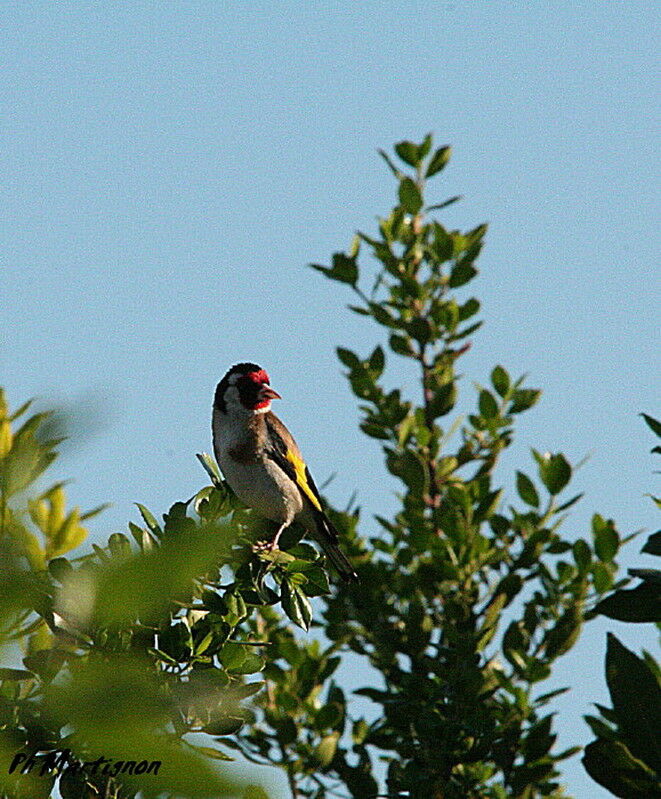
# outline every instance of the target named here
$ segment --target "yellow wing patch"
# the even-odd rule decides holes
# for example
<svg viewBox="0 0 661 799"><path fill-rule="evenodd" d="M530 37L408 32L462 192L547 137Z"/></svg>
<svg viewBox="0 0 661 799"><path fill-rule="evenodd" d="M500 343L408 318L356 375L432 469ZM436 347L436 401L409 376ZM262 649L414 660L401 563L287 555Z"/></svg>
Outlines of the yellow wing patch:
<svg viewBox="0 0 661 799"><path fill-rule="evenodd" d="M310 501L317 510L322 510L319 500L312 489L306 477L306 466L302 459L289 449L286 453L287 460L293 465L296 476L296 482L299 488Z"/></svg>

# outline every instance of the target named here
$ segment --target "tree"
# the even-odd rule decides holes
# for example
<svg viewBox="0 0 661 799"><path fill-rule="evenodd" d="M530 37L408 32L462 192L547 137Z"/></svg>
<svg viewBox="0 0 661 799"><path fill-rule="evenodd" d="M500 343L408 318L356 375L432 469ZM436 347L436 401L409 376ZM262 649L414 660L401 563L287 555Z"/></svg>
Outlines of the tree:
<svg viewBox="0 0 661 799"><path fill-rule="evenodd" d="M631 799L638 797L661 797L661 668L653 655L644 650L642 659L624 646L615 635L609 633L606 657L606 679L613 707L609 709L598 705L600 717L588 716L584 717L597 738L585 748L583 763L590 776L616 796ZM661 631L661 570L636 567L628 570L630 575L641 580L634 588L620 589L609 594L596 605L595 612L616 620L632 623L654 623ZM641 552L661 557L661 530L649 537ZM646 414L642 414L649 427L661 439L661 422ZM661 508L661 499L651 497L656 505ZM656 445L651 452L661 453L661 446Z"/></svg>
<svg viewBox="0 0 661 799"><path fill-rule="evenodd" d="M573 647L587 608L614 586L620 537L611 521L593 525L592 540L569 541L559 530L565 513L580 497L558 498L571 481L572 469L564 455L532 452L538 477L516 472L517 502L505 506L493 472L513 437L515 418L538 402L540 392L495 365L470 414L448 422L460 395L456 365L480 326L478 299L463 294L475 276L486 225L461 233L425 216L459 199L425 207L425 182L443 170L451 154L447 146L434 150L430 135L420 144L401 142L394 147L402 168L382 152L397 181L397 202L374 236L358 234L347 253L335 253L330 266L313 265L318 272L352 289L358 299L352 311L374 320L389 338L363 358L346 348L337 348L352 390L361 403L363 433L382 442L386 469L401 482L400 507L392 517L377 516L369 534L357 508L329 511L361 578L358 584L340 585L328 574L323 557L292 528L281 538L281 549L271 553L253 545L273 530L238 503L208 455L199 456L212 482L187 501L174 503L161 521L140 505L141 521L76 559L63 557L85 539L84 513L66 510L62 485L37 490L36 483L57 453L46 419L38 414L14 430L27 405L12 414L0 404L1 640L24 643L23 667L0 670L0 790L7 796L48 796L56 780L62 797L223 796L238 790L209 765L235 749L254 762L278 764L287 771L292 797L325 797L341 791L365 799L381 792L378 757L387 762L386 790L392 797L560 797L557 764L576 749L556 753L550 693L539 690L556 660ZM349 652L369 663L379 682L356 691L375 703L374 719L356 718L346 692L333 679L343 654ZM383 386L386 354L401 357L417 374L419 393L411 398ZM15 756L66 750L86 768L58 767L21 774ZM361 247L376 265L371 291L366 291ZM138 759L163 766L149 775L124 765ZM290 621L306 632L313 624L324 636L313 639L294 633ZM261 789L246 787L245 797L262 797ZM205 746L193 736L205 732Z"/></svg>
<svg viewBox="0 0 661 799"><path fill-rule="evenodd" d="M287 770L293 796L326 797L339 784L354 797L374 796L380 791L375 755L387 762L387 796L452 798L561 796L557 764L577 750L554 751L553 714L546 708L557 693L540 690L556 660L570 650L579 635L586 609L613 586L620 538L612 521L593 525L591 540L567 540L559 530L566 512L580 497L562 498L573 471L564 455L532 452L538 479L517 470L516 486L520 502L503 507L503 489L493 483L498 458L513 440L515 418L538 402L540 391L512 378L501 364L491 370L490 385L478 386L476 408L465 417L446 421L459 400L457 364L479 327L479 301L465 292L476 273L487 225L461 233L425 216L459 199L425 206L425 182L446 167L450 154L448 146L433 150L431 135L419 143L403 141L394 147L402 167L381 152L397 181L397 203L379 222L378 235L357 234L348 253L335 253L330 266L312 265L313 269L353 290L358 302L350 310L373 320L387 336L389 358L379 344L364 358L341 346L337 351L362 412L361 431L382 442L386 469L401 482L400 508L392 518L374 517L378 527L367 540L358 537L359 510L334 514L361 580L357 586L340 586L322 597L321 628L330 643L325 647L297 642L276 616L263 614L271 649L265 673L269 690L258 698L263 713L247 735L237 737L237 747L256 761L277 763ZM355 691L375 702L374 720L352 717L350 702L331 676L343 651L353 651L376 671L372 684ZM385 389L383 375L391 356L402 358L417 372L418 395L406 399L399 388ZM364 248L370 259L363 267Z"/></svg>

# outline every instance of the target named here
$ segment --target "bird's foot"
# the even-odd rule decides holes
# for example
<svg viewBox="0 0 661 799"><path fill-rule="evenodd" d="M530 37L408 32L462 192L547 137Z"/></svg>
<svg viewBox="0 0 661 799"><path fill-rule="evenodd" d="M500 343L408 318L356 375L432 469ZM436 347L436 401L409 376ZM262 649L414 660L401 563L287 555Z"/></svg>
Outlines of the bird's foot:
<svg viewBox="0 0 661 799"><path fill-rule="evenodd" d="M273 539L274 540L264 540L255 542L252 547L253 551L258 553L261 552L273 552L279 549L277 540Z"/></svg>

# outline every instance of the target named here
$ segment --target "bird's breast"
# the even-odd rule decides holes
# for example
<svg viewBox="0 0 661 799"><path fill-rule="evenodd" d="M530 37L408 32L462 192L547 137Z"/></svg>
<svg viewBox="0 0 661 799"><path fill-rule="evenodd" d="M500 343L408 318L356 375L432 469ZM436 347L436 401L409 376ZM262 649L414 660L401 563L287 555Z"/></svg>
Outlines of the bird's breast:
<svg viewBox="0 0 661 799"><path fill-rule="evenodd" d="M261 515L279 523L290 523L302 510L303 504L300 492L293 482L274 461L267 457L263 449L256 449L245 434L241 435L221 424L214 424L214 450L216 458L225 478L232 489L243 502Z"/></svg>

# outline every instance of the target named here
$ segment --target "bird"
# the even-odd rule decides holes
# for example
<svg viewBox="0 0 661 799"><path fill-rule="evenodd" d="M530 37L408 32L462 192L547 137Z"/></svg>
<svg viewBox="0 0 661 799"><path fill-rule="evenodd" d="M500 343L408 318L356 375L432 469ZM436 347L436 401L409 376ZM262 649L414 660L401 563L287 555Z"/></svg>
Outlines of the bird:
<svg viewBox="0 0 661 799"><path fill-rule="evenodd" d="M293 437L285 425L271 410L271 401L282 397L271 387L268 373L255 363L245 362L233 365L217 385L214 396L212 419L212 430L214 454L228 484L241 501L261 516L277 523L279 527L273 539L265 546L272 551L277 549L280 536L293 522L299 522L319 544L341 577L346 581L357 580L357 574L339 545L339 535L323 508L319 492Z"/></svg>

